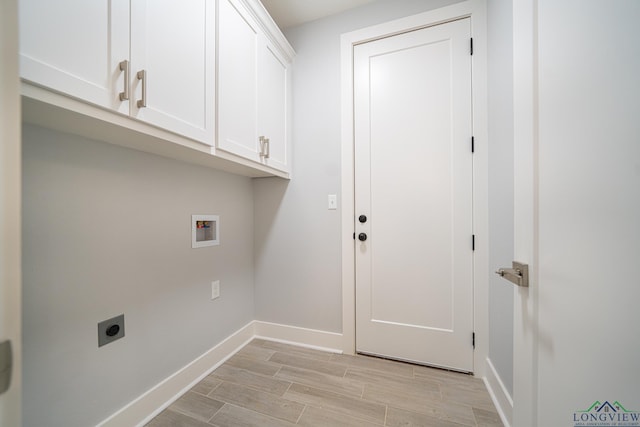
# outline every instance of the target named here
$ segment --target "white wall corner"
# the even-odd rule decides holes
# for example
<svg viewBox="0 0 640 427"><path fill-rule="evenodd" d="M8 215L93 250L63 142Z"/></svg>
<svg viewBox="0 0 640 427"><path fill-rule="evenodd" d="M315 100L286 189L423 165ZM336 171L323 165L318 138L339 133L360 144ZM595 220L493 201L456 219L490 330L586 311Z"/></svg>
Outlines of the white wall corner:
<svg viewBox="0 0 640 427"><path fill-rule="evenodd" d="M513 420L513 400L496 370L489 358L486 358L486 374L483 378L485 385L503 423L505 427L511 427Z"/></svg>
<svg viewBox="0 0 640 427"><path fill-rule="evenodd" d="M272 323L259 321L254 321L255 338L259 338L299 346L335 353L342 353L343 339L342 334L293 326Z"/></svg>

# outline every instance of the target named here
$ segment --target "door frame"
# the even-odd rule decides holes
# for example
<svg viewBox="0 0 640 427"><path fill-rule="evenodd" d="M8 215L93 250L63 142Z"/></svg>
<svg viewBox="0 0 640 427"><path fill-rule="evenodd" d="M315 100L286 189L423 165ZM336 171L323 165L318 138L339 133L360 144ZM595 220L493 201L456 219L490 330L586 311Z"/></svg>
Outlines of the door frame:
<svg viewBox="0 0 640 427"><path fill-rule="evenodd" d="M476 240L473 271L474 283L474 328L476 336L474 355L474 376L485 376L488 351L488 158L487 142L488 138L487 107L487 55L486 0L468 0L456 4L343 34L341 38L341 103L342 107L341 152L341 200L342 206L341 229L342 283L342 319L343 351L347 354L355 354L355 255L353 235L355 219L354 146L353 47L358 44L466 17L470 18L474 49L472 61L472 90L473 132L476 145L473 164L473 227Z"/></svg>
<svg viewBox="0 0 640 427"><path fill-rule="evenodd" d="M529 264L529 288L518 287L514 293L513 364L513 403L512 426L533 427L538 424L538 380L538 246L538 73L538 24L537 20L538 0L523 0L513 3L513 97L514 119L514 259Z"/></svg>

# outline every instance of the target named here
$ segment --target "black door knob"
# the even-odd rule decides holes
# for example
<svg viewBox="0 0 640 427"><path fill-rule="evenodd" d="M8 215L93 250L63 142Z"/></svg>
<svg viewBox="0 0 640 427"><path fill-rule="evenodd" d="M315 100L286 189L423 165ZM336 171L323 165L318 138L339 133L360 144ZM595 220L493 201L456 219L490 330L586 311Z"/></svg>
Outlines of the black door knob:
<svg viewBox="0 0 640 427"><path fill-rule="evenodd" d="M364 215L360 215L359 218L359 222L361 223L365 223L367 221L367 217Z"/></svg>
<svg viewBox="0 0 640 427"><path fill-rule="evenodd" d="M363 242L367 240L367 235L365 233L361 233L358 235L358 239Z"/></svg>

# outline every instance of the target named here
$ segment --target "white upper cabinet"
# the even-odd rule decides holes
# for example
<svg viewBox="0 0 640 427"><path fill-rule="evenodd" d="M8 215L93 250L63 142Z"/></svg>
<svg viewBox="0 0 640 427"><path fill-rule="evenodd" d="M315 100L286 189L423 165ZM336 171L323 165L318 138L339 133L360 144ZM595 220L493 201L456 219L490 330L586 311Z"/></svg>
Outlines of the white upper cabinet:
<svg viewBox="0 0 640 427"><path fill-rule="evenodd" d="M258 15L265 11L260 4L247 0L219 0L218 19L218 127L217 148L282 171L290 170L288 159L289 95L290 67L293 51L279 31L268 26L273 24L270 18L266 20Z"/></svg>
<svg viewBox="0 0 640 427"><path fill-rule="evenodd" d="M45 1L39 0L19 0L20 56L20 73L24 80L124 114L129 114L129 102L120 99L119 93L124 91L128 84L125 80L125 74L119 68L120 61L129 60L129 1L95 1L73 0Z"/></svg>
<svg viewBox="0 0 640 427"><path fill-rule="evenodd" d="M133 0L131 12L131 115L143 121L205 143L213 144L215 115L215 3L209 0L170 1L151 1Z"/></svg>
<svg viewBox="0 0 640 427"><path fill-rule="evenodd" d="M270 44L264 44L260 52L258 80L258 134L267 140L267 147L262 147L262 162L270 166L282 170L289 170L288 154L289 98L289 65Z"/></svg>
<svg viewBox="0 0 640 427"><path fill-rule="evenodd" d="M144 122L209 145L213 145L215 116L215 4L209 0L167 1L159 2L139 0L99 1L61 0L53 2L38 0L20 0L20 38L21 76L24 80L96 105L130 115Z"/></svg>
<svg viewBox="0 0 640 427"><path fill-rule="evenodd" d="M294 52L259 0L19 0L20 60L24 114L24 121L190 162L205 165L249 176L272 176L289 177L290 67Z"/></svg>
<svg viewBox="0 0 640 427"><path fill-rule="evenodd" d="M218 148L257 162L261 160L259 153L259 144L257 132L257 72L258 48L260 36L257 24L239 1L229 0L219 0L218 17L218 133L217 144Z"/></svg>

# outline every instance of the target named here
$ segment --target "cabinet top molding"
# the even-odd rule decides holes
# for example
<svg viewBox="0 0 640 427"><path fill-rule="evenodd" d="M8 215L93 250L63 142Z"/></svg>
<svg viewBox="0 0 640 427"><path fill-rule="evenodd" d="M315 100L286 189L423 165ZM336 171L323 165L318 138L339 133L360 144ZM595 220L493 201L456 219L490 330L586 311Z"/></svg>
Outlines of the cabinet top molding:
<svg viewBox="0 0 640 427"><path fill-rule="evenodd" d="M272 44L277 48L279 52L287 61L291 62L295 56L295 52L293 48L285 37L282 32L264 6L259 0L237 0L244 5L256 21Z"/></svg>

